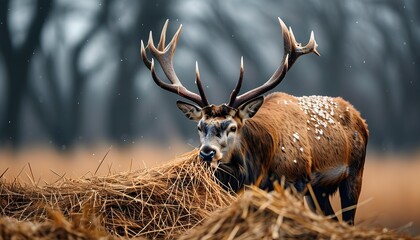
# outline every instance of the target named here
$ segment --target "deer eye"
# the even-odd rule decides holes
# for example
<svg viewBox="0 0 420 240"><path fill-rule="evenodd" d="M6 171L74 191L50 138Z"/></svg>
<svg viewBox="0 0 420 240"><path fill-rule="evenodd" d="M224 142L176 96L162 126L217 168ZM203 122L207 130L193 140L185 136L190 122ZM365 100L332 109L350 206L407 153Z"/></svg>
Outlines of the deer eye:
<svg viewBox="0 0 420 240"><path fill-rule="evenodd" d="M237 128L234 126L233 125L230 129L231 132L236 132Z"/></svg>

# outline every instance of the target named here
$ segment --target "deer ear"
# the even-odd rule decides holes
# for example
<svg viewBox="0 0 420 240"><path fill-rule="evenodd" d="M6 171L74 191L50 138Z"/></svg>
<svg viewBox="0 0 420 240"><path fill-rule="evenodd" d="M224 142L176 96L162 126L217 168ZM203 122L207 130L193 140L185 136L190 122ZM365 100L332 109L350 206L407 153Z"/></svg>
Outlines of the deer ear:
<svg viewBox="0 0 420 240"><path fill-rule="evenodd" d="M199 121L201 119L202 115L202 109L199 107L192 104L187 103L182 101L177 101L176 103L178 108L185 114L185 116L191 120Z"/></svg>
<svg viewBox="0 0 420 240"><path fill-rule="evenodd" d="M245 120L253 117L257 112L262 105L264 101L264 97L263 96L259 96L244 103L238 107L238 116L243 120Z"/></svg>

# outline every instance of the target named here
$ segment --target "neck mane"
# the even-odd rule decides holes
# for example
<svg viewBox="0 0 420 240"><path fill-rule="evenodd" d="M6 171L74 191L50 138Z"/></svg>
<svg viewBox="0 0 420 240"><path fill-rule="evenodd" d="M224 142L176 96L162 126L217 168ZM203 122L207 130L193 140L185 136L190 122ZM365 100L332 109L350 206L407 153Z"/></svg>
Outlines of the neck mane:
<svg viewBox="0 0 420 240"><path fill-rule="evenodd" d="M260 120L261 119L249 119L241 129L241 141L233 152L229 163L221 164L215 174L216 178L220 181L225 189L232 190L236 192L243 188L246 185L258 184L262 189L272 189L272 186L269 180L266 176L270 176L265 172L266 166L262 166L268 164L268 160L272 159L273 156L269 155L273 152L273 141L271 136Z"/></svg>

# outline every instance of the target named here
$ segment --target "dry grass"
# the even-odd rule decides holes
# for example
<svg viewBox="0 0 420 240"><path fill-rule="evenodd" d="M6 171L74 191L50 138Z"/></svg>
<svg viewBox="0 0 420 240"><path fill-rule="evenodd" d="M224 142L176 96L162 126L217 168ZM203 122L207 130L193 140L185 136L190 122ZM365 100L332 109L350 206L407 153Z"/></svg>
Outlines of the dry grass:
<svg viewBox="0 0 420 240"><path fill-rule="evenodd" d="M77 157L76 162L65 162L62 169L53 164L56 158L52 157L50 161L38 162L35 158L28 162L21 156L32 157L39 155L29 153L19 153L22 161L1 161L0 176L6 168L10 168L0 179L0 239L9 239L12 235L22 239L30 239L36 236L45 239L113 239L122 236L132 236L149 238L170 239L179 236L194 239L209 237L215 239L274 238L371 238L375 237L387 239L398 237L407 238L409 237L378 226L385 226L395 228L413 222L412 233L419 234L420 210L417 205L420 200L420 191L417 185L420 179L420 155L403 156L407 161L390 161L396 156L369 156L366 164L364 182L361 201L372 198L370 202L358 208L357 219L358 226L354 228L328 220L307 210L301 202L288 192L280 189L275 193L269 194L252 187L239 199L224 191L215 183L210 172L199 164L195 152L190 152L162 165L157 161L147 161L147 159L168 159L173 152L160 150L146 157L145 163L136 158L138 151L121 151L114 149L103 159L107 149L103 149L94 155L87 150L87 154L78 153L66 157ZM119 173L113 173L115 168L119 171L131 171ZM152 165L158 165L152 168L140 169ZM38 152L40 157L47 155ZM0 158L6 154L0 152ZM49 152L49 156L56 156Z"/></svg>
<svg viewBox="0 0 420 240"><path fill-rule="evenodd" d="M171 239L198 224L216 210L229 205L236 197L222 190L213 180L211 173L201 165L196 157L197 153L193 151L182 156L164 165L150 169L117 174L104 177L91 177L72 180L62 179L54 184L41 187L37 186L25 186L15 181L0 183L0 207L2 215L15 218L20 221L45 222L46 219L51 219L51 212L60 212L70 222L81 222L89 229L103 226L106 231L116 236L127 236L131 237L142 236L149 238L158 238Z"/></svg>
<svg viewBox="0 0 420 240"><path fill-rule="evenodd" d="M31 183L26 173L30 173L28 163L30 163L36 182L42 185L57 181L63 174L65 178L77 179L83 176L105 176L117 173L154 167L162 164L191 149L183 145L181 146L174 144L170 147L164 148L156 144L150 143L144 143L128 148L120 148L109 145L86 148L80 147L70 151L65 151L55 150L45 146L38 146L17 151L13 151L5 149L0 149L0 175L7 168L9 168L2 179L13 179L18 176L19 181L24 182ZM109 153L95 175L94 174L105 155L109 150Z"/></svg>
<svg viewBox="0 0 420 240"><path fill-rule="evenodd" d="M239 240L252 239L410 239L411 237L397 232L379 228L366 228L358 226L354 227L335 221L314 213L310 211L298 197L289 190L285 190L277 184L276 191L268 193L255 187L250 187L239 199L226 209L220 211L209 219L202 225L192 230L180 239L235 239Z"/></svg>
<svg viewBox="0 0 420 240"><path fill-rule="evenodd" d="M0 239L17 239L21 240L44 239L116 239L118 238L107 233L101 225L87 224L82 221L74 221L70 222L61 214L57 212L51 212L51 221L42 222L32 221L19 221L15 218L5 217L0 218Z"/></svg>

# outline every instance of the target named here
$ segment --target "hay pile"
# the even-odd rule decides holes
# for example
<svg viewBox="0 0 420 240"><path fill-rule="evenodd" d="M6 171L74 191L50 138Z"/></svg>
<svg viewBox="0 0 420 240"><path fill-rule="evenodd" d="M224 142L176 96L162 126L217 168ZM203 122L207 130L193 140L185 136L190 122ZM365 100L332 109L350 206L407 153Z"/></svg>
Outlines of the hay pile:
<svg viewBox="0 0 420 240"><path fill-rule="evenodd" d="M353 227L343 223L337 222L324 216L316 214L309 210L299 198L289 190L284 190L281 186L277 185L275 191L268 193L255 187L251 187L245 191L243 195L229 207L216 213L201 225L195 228L179 239L235 239L241 240L250 239L413 239L410 236L386 229L370 229L358 226Z"/></svg>
<svg viewBox="0 0 420 240"><path fill-rule="evenodd" d="M67 221L64 216L57 212L52 215L52 221L42 222L44 223L37 222L25 221L21 222L14 218L6 217L0 218L0 239L30 240L35 239L117 239L117 237L110 235L104 230L103 226L91 224L85 224L85 223L76 221L72 222Z"/></svg>
<svg viewBox="0 0 420 240"><path fill-rule="evenodd" d="M10 182L0 181L0 239L117 239L128 237L140 239L288 239L409 239L410 237L396 232L382 229L368 229L357 226L353 227L330 220L325 217L313 213L306 208L301 200L289 191L276 185L276 191L268 193L255 187L248 188L239 198L223 190L214 180L211 172L200 164L196 151L192 151L162 166L146 170L117 174L112 176L83 178L75 180L63 179L54 184L42 187L22 185L16 181Z"/></svg>
<svg viewBox="0 0 420 240"><path fill-rule="evenodd" d="M237 198L223 190L213 179L211 172L200 164L195 150L177 158L176 160L159 167L135 172L117 174L112 176L83 178L75 180L63 179L55 184L43 187L29 186L24 186L16 182L8 183L0 181L0 214L21 221L32 221L31 228L41 228L47 225L52 227L61 226L66 226L63 231L78 233L97 234L91 236L103 236L104 231L114 236L133 237L140 236L150 238L171 239L183 233L200 223L217 209L227 206ZM3 223L11 220L2 218ZM0 229L0 237L4 234Z"/></svg>

